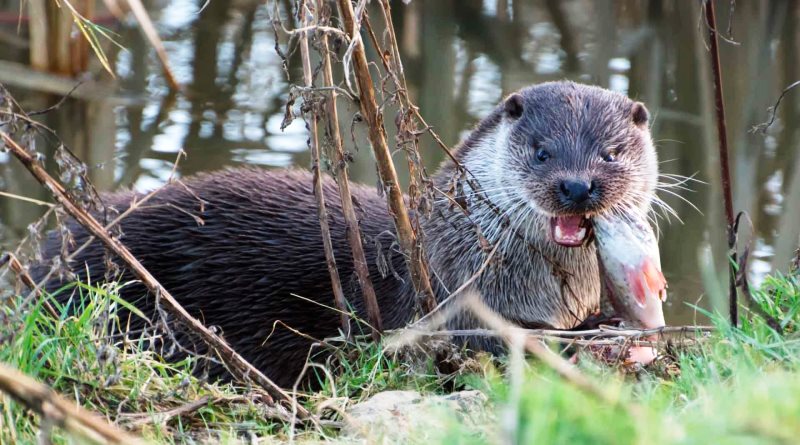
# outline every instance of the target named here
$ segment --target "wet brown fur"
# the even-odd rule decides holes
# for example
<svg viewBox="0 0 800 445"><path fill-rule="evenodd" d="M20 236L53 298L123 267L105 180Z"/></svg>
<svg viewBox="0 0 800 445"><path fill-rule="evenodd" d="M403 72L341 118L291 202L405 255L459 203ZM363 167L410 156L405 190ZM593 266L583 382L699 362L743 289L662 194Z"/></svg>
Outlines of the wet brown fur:
<svg viewBox="0 0 800 445"><path fill-rule="evenodd" d="M440 195L430 218L423 218L424 247L430 259L434 288L440 301L475 274L485 261L486 251L476 235L475 223L492 246L498 243L497 259L464 293L474 293L505 317L528 326L574 327L598 309L600 289L594 245L570 248L555 245L547 236L548 215L575 213L552 196L554 184L566 175L592 177L604 183L589 212L621 211L628 206L649 207L657 174L655 156L648 134L646 109L620 94L568 82L555 82L524 89L509 98L481 122L455 153L501 212L502 218L466 187L469 217ZM210 325L217 326L234 348L281 385L291 385L306 359L311 341L294 333L287 326L319 340L337 334L339 314L323 306L334 306L322 245L310 173L298 170L271 171L243 168L201 174L164 188L150 201L122 221L122 241L188 311ZM393 245L393 225L384 200L372 188L352 186L370 270L385 328L400 328L413 318L413 298L403 258ZM324 179L334 251L348 301L363 319L365 314L353 268L335 182ZM96 242L71 265L80 275L88 265L92 282L102 282L104 250ZM155 320L154 301L140 284L126 285L121 294ZM446 161L433 179L439 190L447 190L456 168ZM129 207L133 192L106 195L106 200L121 211ZM536 164L533 153L543 146L552 152L552 162ZM475 322L463 312L450 321L452 327L472 327ZM61 241L53 234L46 249L48 256L56 256ZM617 150L618 161L614 166L600 158L610 147ZM78 246L88 237L73 221L70 226ZM221 366L212 366L211 375L224 375ZM56 279L48 285L51 290L62 284ZM126 272L121 281L133 278ZM293 295L317 301L318 305ZM41 277L44 266L35 271Z"/></svg>

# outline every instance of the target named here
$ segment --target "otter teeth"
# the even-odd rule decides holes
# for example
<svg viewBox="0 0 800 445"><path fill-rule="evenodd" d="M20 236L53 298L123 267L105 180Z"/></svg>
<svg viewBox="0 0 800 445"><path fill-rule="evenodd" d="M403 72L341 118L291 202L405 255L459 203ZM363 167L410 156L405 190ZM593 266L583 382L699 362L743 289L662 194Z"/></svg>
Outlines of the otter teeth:
<svg viewBox="0 0 800 445"><path fill-rule="evenodd" d="M555 237L559 240L566 242L580 242L585 238L586 234L586 228L582 227L573 234L567 235L564 234L560 226L556 225L554 229Z"/></svg>

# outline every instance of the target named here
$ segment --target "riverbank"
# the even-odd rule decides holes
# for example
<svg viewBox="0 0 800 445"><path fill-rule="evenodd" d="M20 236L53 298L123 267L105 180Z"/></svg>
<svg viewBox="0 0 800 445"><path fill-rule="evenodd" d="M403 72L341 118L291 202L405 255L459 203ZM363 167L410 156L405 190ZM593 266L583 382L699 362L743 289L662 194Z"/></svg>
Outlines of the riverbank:
<svg viewBox="0 0 800 445"><path fill-rule="evenodd" d="M116 315L134 308L117 297L114 288L78 284L85 303L80 311L70 316L52 300L60 319L54 320L40 303L16 313L10 307L23 307L21 298L6 307L1 332L0 360L49 385L52 389L123 428L156 443L284 441L350 443L510 443L548 443L593 444L790 443L800 435L800 352L800 275L770 276L754 295L756 309L743 309L741 328L732 329L723 317L698 310L698 318L708 317L718 329L691 344L671 342L661 348L665 358L644 369L601 364L584 352L577 365L581 372L613 397L613 403L585 391L533 359L518 363L486 356L454 355L455 370L443 374L421 354L390 355L375 345L349 344L338 357L316 368L319 390L297 392L297 402L321 416L320 426L293 426L255 390L227 384L208 383L191 375L192 359L170 364L145 347L153 337L153 332L124 334L125 321ZM42 418L4 396L1 413L0 443L35 443L42 424ZM386 412L355 407L380 393ZM55 443L66 443L70 436L58 427L46 428Z"/></svg>

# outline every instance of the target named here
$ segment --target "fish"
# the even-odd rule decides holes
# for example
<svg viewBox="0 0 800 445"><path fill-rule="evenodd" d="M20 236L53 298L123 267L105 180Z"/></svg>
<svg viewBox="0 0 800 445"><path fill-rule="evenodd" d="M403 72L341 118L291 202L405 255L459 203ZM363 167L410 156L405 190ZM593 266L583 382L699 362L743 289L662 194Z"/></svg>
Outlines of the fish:
<svg viewBox="0 0 800 445"><path fill-rule="evenodd" d="M661 270L660 253L656 237L644 214L632 210L626 212L594 217L592 223L602 282L603 296L608 298L617 314L627 326L645 329L656 329L666 326L662 307L667 297L667 282ZM657 349L650 347L631 347L629 353L629 360L646 364L657 358Z"/></svg>

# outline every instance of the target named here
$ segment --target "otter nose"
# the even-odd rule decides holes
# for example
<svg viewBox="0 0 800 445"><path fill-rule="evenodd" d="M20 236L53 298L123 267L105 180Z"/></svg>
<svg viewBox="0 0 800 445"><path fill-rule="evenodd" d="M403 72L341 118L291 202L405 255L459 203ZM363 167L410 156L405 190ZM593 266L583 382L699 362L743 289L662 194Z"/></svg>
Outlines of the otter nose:
<svg viewBox="0 0 800 445"><path fill-rule="evenodd" d="M569 179L561 181L559 186L561 195L563 200L575 204L581 204L589 199L593 189L594 184L591 182L580 180Z"/></svg>

